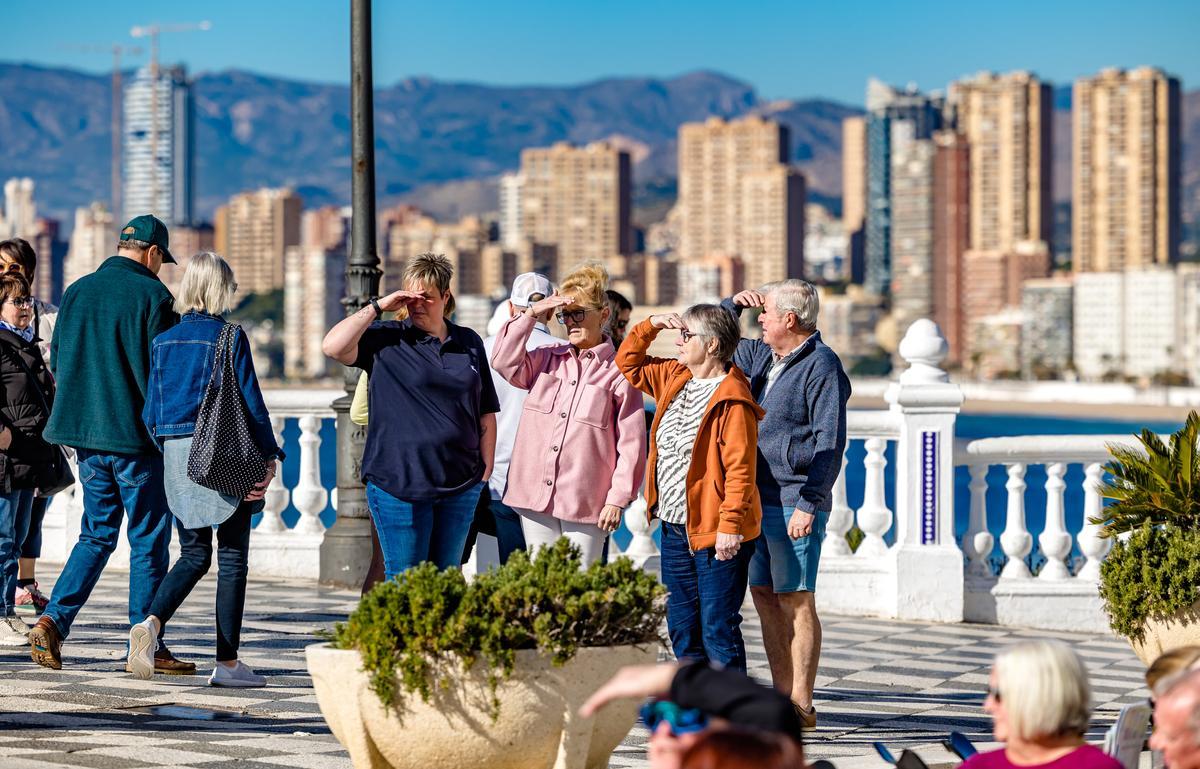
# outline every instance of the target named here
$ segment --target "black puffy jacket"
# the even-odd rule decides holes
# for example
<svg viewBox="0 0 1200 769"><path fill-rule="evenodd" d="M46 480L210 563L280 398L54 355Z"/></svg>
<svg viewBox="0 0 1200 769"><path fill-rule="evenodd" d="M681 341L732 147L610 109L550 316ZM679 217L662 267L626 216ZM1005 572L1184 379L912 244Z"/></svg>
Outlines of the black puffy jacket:
<svg viewBox="0 0 1200 769"><path fill-rule="evenodd" d="M56 449L42 438L42 432L49 418L49 407L53 404L54 382L35 340L29 343L10 330L0 328L0 423L10 428L14 434L8 449L0 453L4 460L0 469L0 489L6 492L16 489L36 488L50 470Z"/></svg>

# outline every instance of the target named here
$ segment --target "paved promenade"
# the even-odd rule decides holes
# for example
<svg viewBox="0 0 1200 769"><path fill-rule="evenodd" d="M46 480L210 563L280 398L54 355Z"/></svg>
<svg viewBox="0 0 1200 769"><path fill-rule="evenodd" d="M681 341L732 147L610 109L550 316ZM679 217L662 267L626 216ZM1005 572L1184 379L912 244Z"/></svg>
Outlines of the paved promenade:
<svg viewBox="0 0 1200 769"><path fill-rule="evenodd" d="M127 574L106 573L64 648L64 671L54 672L30 663L27 651L0 649L0 765L8 769L71 767L126 769L141 767L272 769L279 767L350 769L350 760L324 725L304 667L303 648L314 640L313 633L345 617L358 597L353 593L276 580L252 580L242 639L242 658L271 681L266 689L236 690L209 688L204 677L157 677L149 682L138 681L124 673ZM1007 642L1048 634L975 625L935 625L852 618L825 617L825 646L816 695L820 721L806 748L809 758L831 758L841 768L886 766L872 754L871 742L881 740L897 749L934 744L950 730L962 731L979 743L990 739L989 721L980 708L992 655ZM1097 740L1121 705L1146 698L1140 664L1124 642L1110 637L1054 633L1072 644L1088 663L1099 709L1090 739ZM197 662L205 676L212 666L214 579L204 580L168 628L168 643L178 656ZM645 731L637 727L614 755L610 767L645 767ZM746 615L752 674L766 680L767 668L756 617L749 607ZM947 754L933 746L921 751L928 761L943 761Z"/></svg>

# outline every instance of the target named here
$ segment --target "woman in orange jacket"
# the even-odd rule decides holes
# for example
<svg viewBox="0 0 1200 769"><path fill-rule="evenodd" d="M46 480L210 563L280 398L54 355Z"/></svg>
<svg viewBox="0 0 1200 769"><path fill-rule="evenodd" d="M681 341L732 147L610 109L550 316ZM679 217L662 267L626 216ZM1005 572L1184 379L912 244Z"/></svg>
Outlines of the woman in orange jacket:
<svg viewBox="0 0 1200 769"><path fill-rule="evenodd" d="M733 669L746 670L740 611L745 595L749 564L760 529L761 508L756 485L757 422L765 413L755 402L744 374L730 363L741 333L733 317L715 305L694 305L681 316L673 313L652 316L632 329L616 355L616 364L632 385L655 399L657 407L651 430L645 489L649 515L662 521L662 579L668 590L668 630L676 657L707 660ZM678 330L675 360L646 356L651 342L664 329Z"/></svg>

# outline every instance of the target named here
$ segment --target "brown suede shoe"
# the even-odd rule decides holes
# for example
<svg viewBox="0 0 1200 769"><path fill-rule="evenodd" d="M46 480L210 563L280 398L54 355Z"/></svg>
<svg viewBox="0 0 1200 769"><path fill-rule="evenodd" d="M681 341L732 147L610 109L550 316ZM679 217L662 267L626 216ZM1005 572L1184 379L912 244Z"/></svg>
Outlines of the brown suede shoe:
<svg viewBox="0 0 1200 769"><path fill-rule="evenodd" d="M792 702L795 711L803 729L808 730L816 728L817 714L815 706L811 706L807 710Z"/></svg>
<svg viewBox="0 0 1200 769"><path fill-rule="evenodd" d="M194 662L183 661L178 659L166 648L159 648L154 655L154 673L166 675L195 675L197 667ZM133 672L127 660L125 670L129 673Z"/></svg>
<svg viewBox="0 0 1200 769"><path fill-rule="evenodd" d="M62 667L61 656L61 649L62 639L57 627L51 618L42 615L27 636L31 646L31 659L41 666L60 671Z"/></svg>

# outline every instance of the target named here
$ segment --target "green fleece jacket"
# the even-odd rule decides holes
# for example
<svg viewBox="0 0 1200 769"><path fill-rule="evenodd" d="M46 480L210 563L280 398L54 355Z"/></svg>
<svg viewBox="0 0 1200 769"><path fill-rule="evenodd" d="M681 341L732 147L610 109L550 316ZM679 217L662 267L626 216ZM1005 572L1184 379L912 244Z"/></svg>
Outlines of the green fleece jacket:
<svg viewBox="0 0 1200 769"><path fill-rule="evenodd" d="M76 281L64 293L52 342L50 364L57 381L57 396L44 436L49 442L103 453L146 454L158 452L142 419L150 362L151 341L178 322L170 292L150 269L126 257L115 256L108 258L95 272Z"/></svg>

